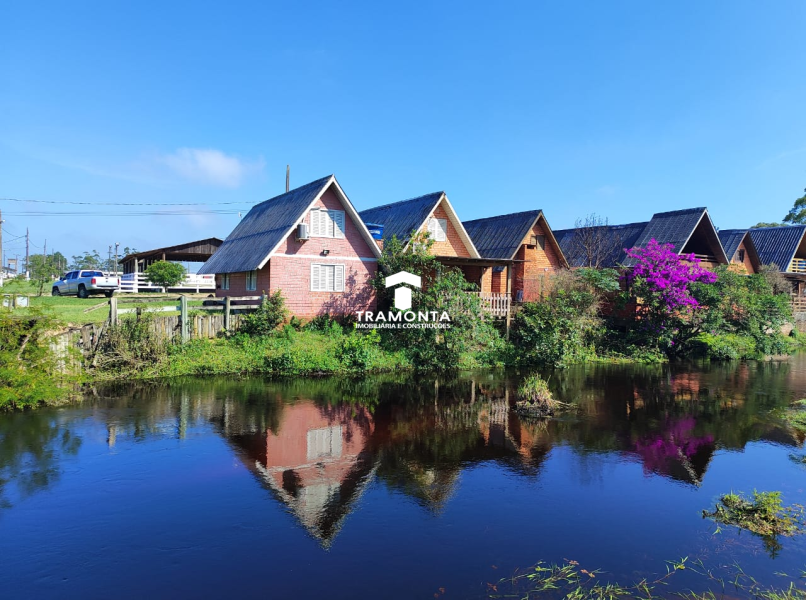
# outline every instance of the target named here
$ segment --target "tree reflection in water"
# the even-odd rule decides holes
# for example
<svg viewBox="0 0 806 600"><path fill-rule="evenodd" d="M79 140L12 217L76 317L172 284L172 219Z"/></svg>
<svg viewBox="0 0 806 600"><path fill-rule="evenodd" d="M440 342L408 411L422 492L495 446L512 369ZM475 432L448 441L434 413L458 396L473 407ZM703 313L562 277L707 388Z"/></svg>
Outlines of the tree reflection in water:
<svg viewBox="0 0 806 600"><path fill-rule="evenodd" d="M5 415L0 420L0 508L8 508L13 505L15 497L24 498L50 486L59 480L61 474L60 461L65 455L76 455L81 444L81 439L73 434L70 428L59 421L58 415L55 411L42 410L31 412Z"/></svg>
<svg viewBox="0 0 806 600"><path fill-rule="evenodd" d="M805 375L787 363L736 363L728 365L589 366L544 373L555 397L574 406L570 412L550 421L521 420L509 410L519 383L527 373L482 372L444 378L399 374L359 378L315 378L301 379L225 378L175 380L168 383L122 385L100 388L85 400L84 409L107 428L109 445L164 436L181 439L195 428L217 431L260 483L320 544L329 545L368 486L375 482L408 497L434 515L444 510L459 485L464 468L491 460L520 476L537 478L555 446L567 447L585 464L587 455L616 454L640 461L647 476L662 476L693 485L701 484L713 455L719 448L740 449L753 440L774 440L797 448L804 438L775 417L773 410L806 395ZM74 409L7 416L0 418L0 491L13 484L23 493L32 493L58 479L60 457L76 452L80 441L56 418Z"/></svg>

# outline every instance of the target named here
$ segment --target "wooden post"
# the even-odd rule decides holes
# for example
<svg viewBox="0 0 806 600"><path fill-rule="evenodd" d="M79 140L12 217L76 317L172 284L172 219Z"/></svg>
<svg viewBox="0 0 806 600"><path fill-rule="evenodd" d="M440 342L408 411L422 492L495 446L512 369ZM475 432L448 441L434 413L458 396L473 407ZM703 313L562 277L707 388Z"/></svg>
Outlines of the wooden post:
<svg viewBox="0 0 806 600"><path fill-rule="evenodd" d="M118 305L118 298L114 295L109 299L110 311L110 315L109 317L111 325L116 325L118 320L118 311L117 313Z"/></svg>
<svg viewBox="0 0 806 600"><path fill-rule="evenodd" d="M512 263L507 264L507 297L506 326L506 339L508 342L510 335L511 316L512 306Z"/></svg>
<svg viewBox="0 0 806 600"><path fill-rule="evenodd" d="M230 298L228 295L224 300L224 329L229 333L230 328L231 324L231 303Z"/></svg>
<svg viewBox="0 0 806 600"><path fill-rule="evenodd" d="M183 344L189 342L188 310L187 297L183 294L180 298L180 311L181 333L181 341Z"/></svg>

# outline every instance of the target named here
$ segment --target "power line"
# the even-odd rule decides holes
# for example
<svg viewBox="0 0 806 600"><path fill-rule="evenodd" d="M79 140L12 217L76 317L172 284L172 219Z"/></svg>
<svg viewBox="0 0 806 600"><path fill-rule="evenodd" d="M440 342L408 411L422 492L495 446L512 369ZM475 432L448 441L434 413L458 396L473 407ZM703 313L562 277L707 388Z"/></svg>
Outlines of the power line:
<svg viewBox="0 0 806 600"><path fill-rule="evenodd" d="M21 217L62 217L69 216L92 217L129 217L186 216L217 215L231 215L248 212L248 208L239 210L220 210L198 211L183 210L165 211L150 211L98 212L98 211L86 212L6 212L6 216Z"/></svg>
<svg viewBox="0 0 806 600"><path fill-rule="evenodd" d="M98 202L76 201L44 200L9 198L0 198L0 201L28 203L58 204L77 205L102 206L207 206L230 205L244 205L243 201L222 202L208 203L199 202L179 203L160 203L138 202L127 203L125 202Z"/></svg>

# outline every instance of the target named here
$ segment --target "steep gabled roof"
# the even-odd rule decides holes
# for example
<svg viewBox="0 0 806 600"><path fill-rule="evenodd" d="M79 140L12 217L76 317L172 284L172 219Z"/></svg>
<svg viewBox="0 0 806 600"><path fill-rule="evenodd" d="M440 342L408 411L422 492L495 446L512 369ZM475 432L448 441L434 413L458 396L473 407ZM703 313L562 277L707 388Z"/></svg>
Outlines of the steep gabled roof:
<svg viewBox="0 0 806 600"><path fill-rule="evenodd" d="M512 259L520 247L524 238L533 227L537 219L542 215L542 210L533 210L462 222L465 228L483 258Z"/></svg>
<svg viewBox="0 0 806 600"><path fill-rule="evenodd" d="M332 184L335 188L336 194L340 199L348 215L355 223L375 255L380 256L377 246L349 200L341 189L333 174L325 177L255 205L229 235L219 249L199 270L199 274L232 273L256 270L263 267L282 242L291 234L304 215Z"/></svg>
<svg viewBox="0 0 806 600"><path fill-rule="evenodd" d="M729 260L732 260L743 240L747 234L747 230L741 229L735 229L731 230L719 230L718 233L720 241ZM749 243L753 243L751 239Z"/></svg>
<svg viewBox="0 0 806 600"><path fill-rule="evenodd" d="M795 255L806 231L806 226L802 225L771 227L750 229L749 233L762 264L767 265L773 263L777 265L781 271L786 271Z"/></svg>
<svg viewBox="0 0 806 600"><path fill-rule="evenodd" d="M383 224L384 228L384 240L395 236L404 243L408 242L412 231L418 230L437 205L444 193L440 191L410 199L368 209L359 212L360 216L365 223Z"/></svg>
<svg viewBox="0 0 806 600"><path fill-rule="evenodd" d="M393 235L407 245L413 231L419 231L429 216L443 200L444 207L454 227L470 252L472 258L480 258L478 251L452 206L444 191L430 193L414 198L364 210L359 213L360 218L366 223L379 224L384 226L383 239L390 239Z"/></svg>
<svg viewBox="0 0 806 600"><path fill-rule="evenodd" d="M739 249L740 245L744 245L747 255L755 269L758 269L762 264L755 245L749 231L745 229L734 229L730 230L721 230L717 233L729 260L733 259Z"/></svg>
<svg viewBox="0 0 806 600"><path fill-rule="evenodd" d="M693 208L654 214L635 244L638 247L644 247L653 239L662 244L671 244L675 253L681 253L697 227L703 219L707 219L706 233L715 255L720 262L727 264L729 260L725 254L707 210L705 207ZM627 257L625 265L632 266L636 260Z"/></svg>
<svg viewBox="0 0 806 600"><path fill-rule="evenodd" d="M597 236L603 247L609 251L609 256L603 260L602 267L613 268L623 263L626 258L625 249L629 249L635 246L638 239L648 224L647 222L619 225L613 225L601 226L601 233ZM565 257L571 267L578 267L587 266L583 244L576 242L574 238L578 229L555 230L554 234Z"/></svg>

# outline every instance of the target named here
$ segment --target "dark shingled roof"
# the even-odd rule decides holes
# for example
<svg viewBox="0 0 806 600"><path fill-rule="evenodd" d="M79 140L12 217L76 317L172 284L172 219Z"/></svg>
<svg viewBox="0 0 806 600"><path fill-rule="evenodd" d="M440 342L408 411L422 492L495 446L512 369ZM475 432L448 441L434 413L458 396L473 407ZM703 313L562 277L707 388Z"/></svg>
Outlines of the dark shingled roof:
<svg viewBox="0 0 806 600"><path fill-rule="evenodd" d="M484 258L511 259L519 249L524 238L533 226L537 218L542 214L541 210L528 211L463 222L463 225L480 254Z"/></svg>
<svg viewBox="0 0 806 600"><path fill-rule="evenodd" d="M288 234L307 208L334 178L330 175L263 202L254 206L229 235L219 249L199 270L199 274L233 273L256 270L269 254Z"/></svg>
<svg viewBox="0 0 806 600"><path fill-rule="evenodd" d="M653 238L660 244L671 244L675 252L679 254L702 217L705 210L703 206L696 208L665 212L654 214L634 245L642 248L647 246ZM624 265L631 265L636 261L628 257L624 261Z"/></svg>
<svg viewBox="0 0 806 600"><path fill-rule="evenodd" d="M731 230L720 230L718 233L720 241L729 260L732 260L738 249L742 241L747 233L747 229L735 229Z"/></svg>
<svg viewBox="0 0 806 600"><path fill-rule="evenodd" d="M623 263L626 258L625 249L629 249L635 246L638 239L648 224L647 222L619 225L610 225L601 227L604 233L601 239L604 247L612 250L611 254L603 262L602 267L613 268ZM574 237L577 229L555 230L554 234L562 251L571 267L579 267L586 266L586 258L582 246L574 243Z"/></svg>
<svg viewBox="0 0 806 600"><path fill-rule="evenodd" d="M359 215L365 223L379 224L384 226L383 239L389 239L394 235L404 243L408 242L412 231L418 230L445 193L441 191L361 211Z"/></svg>
<svg viewBox="0 0 806 600"><path fill-rule="evenodd" d="M806 226L801 225L785 226L749 229L750 236L756 248L760 260L763 265L775 263L782 272L787 270L800 244L806 230Z"/></svg>

